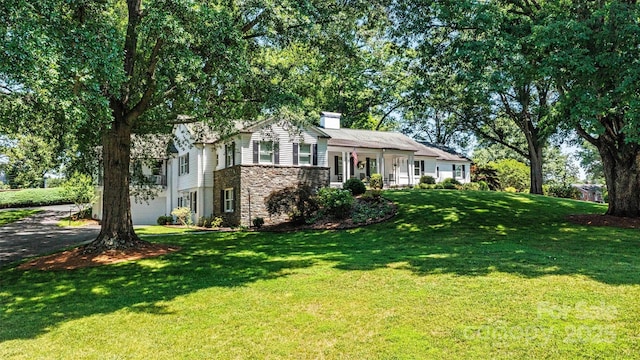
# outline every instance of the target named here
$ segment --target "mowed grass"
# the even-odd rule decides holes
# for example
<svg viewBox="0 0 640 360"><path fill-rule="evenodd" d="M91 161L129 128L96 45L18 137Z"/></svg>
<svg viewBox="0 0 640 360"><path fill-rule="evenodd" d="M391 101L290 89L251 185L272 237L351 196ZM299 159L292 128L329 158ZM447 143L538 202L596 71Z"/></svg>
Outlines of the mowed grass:
<svg viewBox="0 0 640 360"><path fill-rule="evenodd" d="M24 207L52 205L72 203L63 193L63 190L60 186L55 188L39 188L15 190L0 191L0 208Z"/></svg>
<svg viewBox="0 0 640 360"><path fill-rule="evenodd" d="M0 226L15 222L22 219L36 214L40 212L40 210L27 209L25 210L10 210L0 211Z"/></svg>
<svg viewBox="0 0 640 360"><path fill-rule="evenodd" d="M81 270L52 272L0 270L0 359L68 358L187 359L214 358L356 359L547 358L634 358L640 351L640 238L638 230L576 226L564 220L567 214L605 212L601 205L527 195L488 192L426 191L407 190L384 193L399 204L398 216L386 223L348 231L281 233L240 232L146 237L151 241L181 245L182 251L162 257Z"/></svg>

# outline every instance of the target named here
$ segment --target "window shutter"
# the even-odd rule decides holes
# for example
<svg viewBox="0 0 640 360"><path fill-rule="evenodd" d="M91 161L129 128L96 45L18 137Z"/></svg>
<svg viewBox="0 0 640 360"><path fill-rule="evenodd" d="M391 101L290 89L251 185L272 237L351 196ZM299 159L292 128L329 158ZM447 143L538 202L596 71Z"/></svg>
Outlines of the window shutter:
<svg viewBox="0 0 640 360"><path fill-rule="evenodd" d="M235 165L236 164L235 155L236 148L235 146L235 142L232 142L232 147L231 145L232 151L232 162L231 166Z"/></svg>
<svg viewBox="0 0 640 360"><path fill-rule="evenodd" d="M225 193L224 189L220 191L220 202L221 206L220 210L221 214L224 214L225 210Z"/></svg>
<svg viewBox="0 0 640 360"><path fill-rule="evenodd" d="M188 174L189 172L189 153L186 154L186 160L185 158L186 162L185 169L185 174Z"/></svg>
<svg viewBox="0 0 640 360"><path fill-rule="evenodd" d="M227 145L224 146L225 152L224 156L225 162L225 168L228 167L229 167L228 154L229 149Z"/></svg>
<svg viewBox="0 0 640 360"><path fill-rule="evenodd" d="M371 176L370 171L370 158L367 157L366 160L366 176L369 177Z"/></svg>
<svg viewBox="0 0 640 360"><path fill-rule="evenodd" d="M421 167L421 173L424 173L425 171L425 161L423 160L422 159L420 163Z"/></svg>
<svg viewBox="0 0 640 360"><path fill-rule="evenodd" d="M315 166L319 165L318 164L318 146L317 144L313 144L312 147L312 164Z"/></svg>
<svg viewBox="0 0 640 360"><path fill-rule="evenodd" d="M462 165L462 179L466 179L466 176L465 165Z"/></svg>
<svg viewBox="0 0 640 360"><path fill-rule="evenodd" d="M452 166L452 176L454 180L456 177L456 167L454 163Z"/></svg>
<svg viewBox="0 0 640 360"><path fill-rule="evenodd" d="M299 147L298 143L293 143L293 165L298 165L298 157Z"/></svg>
<svg viewBox="0 0 640 360"><path fill-rule="evenodd" d="M235 187L232 191L232 196L231 203L232 211L235 212L236 210L236 193L238 193L238 197L239 196L239 192L236 191Z"/></svg>
<svg viewBox="0 0 640 360"><path fill-rule="evenodd" d="M258 163L259 159L259 141L253 141L253 163L256 164Z"/></svg>
<svg viewBox="0 0 640 360"><path fill-rule="evenodd" d="M274 159L274 164L279 164L280 159L279 152L279 143L275 143L274 141L273 145L273 149L274 155L273 153Z"/></svg>
<svg viewBox="0 0 640 360"><path fill-rule="evenodd" d="M339 158L338 156L334 156L334 175L339 175L339 166L342 164L339 164Z"/></svg>

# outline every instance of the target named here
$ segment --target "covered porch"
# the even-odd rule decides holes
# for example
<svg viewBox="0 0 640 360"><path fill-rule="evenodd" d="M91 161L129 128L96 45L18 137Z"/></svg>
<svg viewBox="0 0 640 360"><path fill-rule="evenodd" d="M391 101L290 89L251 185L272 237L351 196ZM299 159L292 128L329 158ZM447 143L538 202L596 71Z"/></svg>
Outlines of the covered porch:
<svg viewBox="0 0 640 360"><path fill-rule="evenodd" d="M348 148L330 148L328 151L328 161L330 169L330 187L341 187L350 178L358 178L367 184L372 174L382 174L385 189L395 186L403 186L414 185L416 181L414 174L414 153L409 151L382 149L358 148Z"/></svg>

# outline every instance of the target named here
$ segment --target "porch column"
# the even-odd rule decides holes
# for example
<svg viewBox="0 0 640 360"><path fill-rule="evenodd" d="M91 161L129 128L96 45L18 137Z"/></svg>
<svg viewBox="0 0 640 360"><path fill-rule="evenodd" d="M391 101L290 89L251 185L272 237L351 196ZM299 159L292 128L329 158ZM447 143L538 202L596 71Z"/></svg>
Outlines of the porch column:
<svg viewBox="0 0 640 360"><path fill-rule="evenodd" d="M343 165L343 173L342 171L343 176L342 183L344 184L349 177L349 162L350 164L349 157L349 153L343 151L342 154L342 158L343 162L342 167Z"/></svg>
<svg viewBox="0 0 640 360"><path fill-rule="evenodd" d="M379 165L379 173L381 174L383 181L383 187L384 187L386 180L386 174L384 153L384 149L383 148L382 153L380 156Z"/></svg>
<svg viewBox="0 0 640 360"><path fill-rule="evenodd" d="M409 185L412 185L416 183L415 180L414 175L415 177L414 166L414 155L412 154L410 154L408 158L408 164L407 168L409 173L408 176Z"/></svg>

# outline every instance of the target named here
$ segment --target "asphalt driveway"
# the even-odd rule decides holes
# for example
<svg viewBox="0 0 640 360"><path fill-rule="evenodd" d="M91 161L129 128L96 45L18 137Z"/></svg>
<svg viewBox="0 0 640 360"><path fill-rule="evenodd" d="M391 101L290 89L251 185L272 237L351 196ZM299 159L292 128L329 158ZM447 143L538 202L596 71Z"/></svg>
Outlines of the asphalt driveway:
<svg viewBox="0 0 640 360"><path fill-rule="evenodd" d="M98 235L100 228L96 226L74 227L57 227L57 222L62 218L69 215L70 205L64 205L60 206L52 206L37 208L43 210L42 212L30 217L0 227L0 267L12 262L33 256L47 254L71 246L86 243L92 240Z"/></svg>

